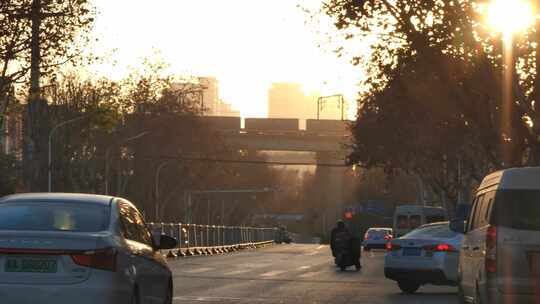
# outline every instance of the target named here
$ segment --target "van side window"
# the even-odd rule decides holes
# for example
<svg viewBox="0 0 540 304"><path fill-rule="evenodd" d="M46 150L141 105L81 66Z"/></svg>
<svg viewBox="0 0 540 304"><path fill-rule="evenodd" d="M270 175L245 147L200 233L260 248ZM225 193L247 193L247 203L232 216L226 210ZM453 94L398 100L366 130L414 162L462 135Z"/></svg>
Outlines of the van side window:
<svg viewBox="0 0 540 304"><path fill-rule="evenodd" d="M470 215L468 231L472 231L480 227L481 215L480 217L484 195L484 194L482 194L475 199L474 205Z"/></svg>
<svg viewBox="0 0 540 304"><path fill-rule="evenodd" d="M483 211L483 222L482 227L489 225L490 223L491 214L494 202L495 193L496 192L492 191L488 193L487 193L484 200L485 201Z"/></svg>
<svg viewBox="0 0 540 304"><path fill-rule="evenodd" d="M477 203L477 207L475 211L474 218L475 218L474 223L473 230L480 229L483 225L484 212L483 212L485 205L486 201L485 194L482 194L479 198Z"/></svg>

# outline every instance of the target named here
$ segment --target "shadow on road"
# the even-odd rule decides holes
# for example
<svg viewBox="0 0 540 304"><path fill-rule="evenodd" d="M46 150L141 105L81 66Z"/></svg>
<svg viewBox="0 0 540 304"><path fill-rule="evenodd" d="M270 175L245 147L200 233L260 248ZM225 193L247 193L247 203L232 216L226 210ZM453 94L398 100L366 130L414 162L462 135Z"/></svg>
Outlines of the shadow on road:
<svg viewBox="0 0 540 304"><path fill-rule="evenodd" d="M455 292L418 292L413 294L397 293L391 294L387 296L387 298L392 299L400 299L411 298L416 297L414 298L421 297L442 297L453 296L457 296L457 291Z"/></svg>

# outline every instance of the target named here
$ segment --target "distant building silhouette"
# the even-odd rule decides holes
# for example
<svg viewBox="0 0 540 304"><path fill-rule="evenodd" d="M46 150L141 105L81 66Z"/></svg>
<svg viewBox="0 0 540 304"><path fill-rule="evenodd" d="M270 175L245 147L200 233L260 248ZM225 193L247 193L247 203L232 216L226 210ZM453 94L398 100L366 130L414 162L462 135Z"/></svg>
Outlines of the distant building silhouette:
<svg viewBox="0 0 540 304"><path fill-rule="evenodd" d="M302 84L292 83L274 83L268 92L268 114L269 118L296 118L301 120L312 119L317 119L317 101L320 96L319 94L313 94L307 95L304 91ZM320 114L320 119L341 119L341 110L340 106L337 102L328 101L321 103Z"/></svg>
<svg viewBox="0 0 540 304"><path fill-rule="evenodd" d="M224 102L220 97L219 80L214 77L196 77L185 82L174 84L173 88L186 91L196 91L200 93L201 105L205 116L229 116L238 117L240 116L240 112L234 109L231 104Z"/></svg>

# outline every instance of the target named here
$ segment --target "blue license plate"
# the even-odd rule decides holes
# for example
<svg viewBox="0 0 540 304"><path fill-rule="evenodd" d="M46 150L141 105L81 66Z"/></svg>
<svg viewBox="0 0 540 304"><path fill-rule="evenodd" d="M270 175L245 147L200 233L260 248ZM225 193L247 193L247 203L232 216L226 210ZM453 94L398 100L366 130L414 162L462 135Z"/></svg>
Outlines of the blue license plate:
<svg viewBox="0 0 540 304"><path fill-rule="evenodd" d="M422 249L420 248L404 248L403 251L403 256L421 256Z"/></svg>

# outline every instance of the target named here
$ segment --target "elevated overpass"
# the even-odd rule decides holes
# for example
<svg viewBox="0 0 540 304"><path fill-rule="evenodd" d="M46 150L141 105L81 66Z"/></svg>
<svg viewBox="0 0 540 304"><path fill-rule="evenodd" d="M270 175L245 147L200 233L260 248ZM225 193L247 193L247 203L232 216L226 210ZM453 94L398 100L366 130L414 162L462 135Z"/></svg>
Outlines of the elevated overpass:
<svg viewBox="0 0 540 304"><path fill-rule="evenodd" d="M204 124L211 128L225 140L226 144L234 148L256 151L279 151L302 152L312 152L316 154L316 164L325 164L316 168L316 179L320 184L318 197L326 208L321 212L323 217L321 226L328 230L341 215L344 198L343 179L347 169L344 165L345 157L349 154L351 139L349 128L349 121L333 120L306 120L305 129L300 129L300 119L275 119L249 118L245 119L243 125L240 117L208 117L202 118Z"/></svg>
<svg viewBox="0 0 540 304"><path fill-rule="evenodd" d="M300 129L300 119L278 119L246 118L244 124L243 128L241 118L235 117L203 117L203 121L206 125L215 130L226 139L227 144L232 146L246 149L270 151L287 151L341 154L348 152L347 146L350 142L350 133L348 130L349 121L333 120L306 120L306 130Z"/></svg>

